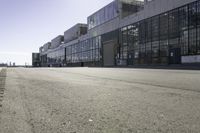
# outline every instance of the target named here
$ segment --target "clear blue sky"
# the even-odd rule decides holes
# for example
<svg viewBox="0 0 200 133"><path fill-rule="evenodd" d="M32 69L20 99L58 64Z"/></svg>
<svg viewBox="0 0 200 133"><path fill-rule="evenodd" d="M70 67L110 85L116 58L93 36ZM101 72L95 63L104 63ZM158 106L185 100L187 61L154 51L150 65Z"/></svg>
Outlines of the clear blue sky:
<svg viewBox="0 0 200 133"><path fill-rule="evenodd" d="M31 52L38 52L39 47L45 43L49 41L58 35L63 34L65 30L66 30L75 24L80 22L82 23L86 23L87 17L96 11L112 1L113 0L52 0L0 0L0 62L14 62L18 65L24 65L26 61L27 63L31 64Z"/></svg>

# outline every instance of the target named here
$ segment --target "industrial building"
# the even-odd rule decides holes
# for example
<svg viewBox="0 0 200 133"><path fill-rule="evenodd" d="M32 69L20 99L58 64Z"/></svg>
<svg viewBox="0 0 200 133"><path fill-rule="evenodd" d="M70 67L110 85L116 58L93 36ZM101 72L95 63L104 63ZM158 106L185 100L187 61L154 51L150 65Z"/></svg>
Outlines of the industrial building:
<svg viewBox="0 0 200 133"><path fill-rule="evenodd" d="M32 53L32 66L35 67L40 67L41 66L40 55L39 53ZM16 66L14 64L13 62L13 66Z"/></svg>
<svg viewBox="0 0 200 133"><path fill-rule="evenodd" d="M147 0L143 1L131 0L115 0L109 4L88 17L87 20L87 24L78 24L66 31L63 36L60 35L51 41L40 47L40 58L41 66L45 67L50 66L106 66L124 66L145 65L149 65L156 64L154 65L183 64L200 63L200 0Z"/></svg>

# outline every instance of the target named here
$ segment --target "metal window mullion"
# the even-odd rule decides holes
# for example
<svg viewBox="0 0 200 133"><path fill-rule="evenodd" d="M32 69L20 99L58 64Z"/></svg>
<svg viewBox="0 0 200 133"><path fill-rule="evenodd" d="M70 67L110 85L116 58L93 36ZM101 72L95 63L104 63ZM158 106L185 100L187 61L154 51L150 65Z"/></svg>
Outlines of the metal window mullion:
<svg viewBox="0 0 200 133"><path fill-rule="evenodd" d="M198 37L197 34L197 14L198 8L197 10L198 6L197 7L198 4L196 0L195 4L196 2L196 17L195 15L196 19L195 21L196 21L195 25L196 31L196 53L195 54L199 53L198 52L198 51L197 48L198 50L197 46L198 48L197 42L198 44L197 37Z"/></svg>
<svg viewBox="0 0 200 133"><path fill-rule="evenodd" d="M189 40L190 41L189 37L190 39L189 32L190 32L189 29L189 17L190 19L189 14L189 5L187 5L187 14L188 16L187 17L188 21L187 19L188 23L187 25L188 37L188 44L187 42L188 54L186 55L190 55L190 49L189 46L190 48L189 42L190 44Z"/></svg>

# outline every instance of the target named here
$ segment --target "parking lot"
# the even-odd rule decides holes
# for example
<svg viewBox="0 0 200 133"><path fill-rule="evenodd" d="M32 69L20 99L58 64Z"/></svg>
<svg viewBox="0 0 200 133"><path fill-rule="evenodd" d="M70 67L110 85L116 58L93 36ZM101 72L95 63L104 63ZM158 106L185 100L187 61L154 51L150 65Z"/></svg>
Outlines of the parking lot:
<svg viewBox="0 0 200 133"><path fill-rule="evenodd" d="M190 70L135 69L123 68L8 68L6 76L5 89L3 95L2 106L0 109L0 133L155 133L159 132L164 133L199 133L200 129L200 71Z"/></svg>

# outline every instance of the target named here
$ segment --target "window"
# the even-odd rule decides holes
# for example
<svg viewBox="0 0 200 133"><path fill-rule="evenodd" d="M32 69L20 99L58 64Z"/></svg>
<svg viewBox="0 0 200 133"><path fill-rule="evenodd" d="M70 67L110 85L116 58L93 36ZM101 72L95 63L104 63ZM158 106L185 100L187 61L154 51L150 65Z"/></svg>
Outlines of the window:
<svg viewBox="0 0 200 133"><path fill-rule="evenodd" d="M159 16L156 16L152 18L152 41L158 41L159 39Z"/></svg>
<svg viewBox="0 0 200 133"><path fill-rule="evenodd" d="M196 26L196 21L197 23L196 18L197 14L197 10L196 6L197 6L196 2L189 4L189 11L188 9L189 17L189 28L195 28Z"/></svg>
<svg viewBox="0 0 200 133"><path fill-rule="evenodd" d="M179 26L180 30L184 30L188 29L188 6L185 6L179 9Z"/></svg>
<svg viewBox="0 0 200 133"><path fill-rule="evenodd" d="M129 29L128 32L128 50L130 51L134 50L134 29L132 28L133 29Z"/></svg>
<svg viewBox="0 0 200 133"><path fill-rule="evenodd" d="M161 15L160 16L160 39L163 40L167 40L168 38L168 15L169 14L165 13Z"/></svg>
<svg viewBox="0 0 200 133"><path fill-rule="evenodd" d="M197 13L196 11L197 19L197 26L200 26L200 1L198 1L197 4Z"/></svg>
<svg viewBox="0 0 200 133"><path fill-rule="evenodd" d="M160 56L163 57L167 57L168 55L168 40L160 40Z"/></svg>
<svg viewBox="0 0 200 133"><path fill-rule="evenodd" d="M136 46L135 50L134 54L135 52L134 58L137 59L139 58L139 48L137 47Z"/></svg>
<svg viewBox="0 0 200 133"><path fill-rule="evenodd" d="M151 42L151 38L152 32L151 24L154 24L152 23L151 23L151 19L147 19L146 21L145 19L145 23L146 35L146 42ZM153 28L154 28L154 27L153 26Z"/></svg>
<svg viewBox="0 0 200 133"><path fill-rule="evenodd" d="M151 42L147 42L149 43L146 43L146 52L147 56L151 56Z"/></svg>
<svg viewBox="0 0 200 133"><path fill-rule="evenodd" d="M145 33L146 33L145 26L145 21L141 21L139 24L139 51L140 49L139 56L142 58L144 58L146 53L145 38L146 40L145 36L146 38Z"/></svg>
<svg viewBox="0 0 200 133"><path fill-rule="evenodd" d="M145 27L145 21L141 21L139 24L139 43L142 44L145 42L145 32L146 34Z"/></svg>
<svg viewBox="0 0 200 133"><path fill-rule="evenodd" d="M188 53L188 32L186 29L185 31L181 31L180 34L180 39L181 51L182 55L187 55Z"/></svg>
<svg viewBox="0 0 200 133"><path fill-rule="evenodd" d="M127 46L128 41L127 38L128 40L127 35L127 30L123 31L122 32L122 44L123 46Z"/></svg>
<svg viewBox="0 0 200 133"><path fill-rule="evenodd" d="M124 45L123 50L123 55L122 59L127 59L127 57L128 51L126 50L128 50L126 45L125 47Z"/></svg>
<svg viewBox="0 0 200 133"><path fill-rule="evenodd" d="M152 50L151 46L152 48L151 42L147 42L146 45L146 51L147 63L151 63L151 58Z"/></svg>
<svg viewBox="0 0 200 133"><path fill-rule="evenodd" d="M133 39L134 51L133 54L134 52L134 57L135 59L139 59L139 23L135 23L133 26ZM136 60L135 63L138 63Z"/></svg>
<svg viewBox="0 0 200 133"><path fill-rule="evenodd" d="M189 54L193 54L192 55L197 53L197 32L196 28L197 24L197 2L192 2L194 3L189 4L188 8L189 18L189 52L188 50Z"/></svg>
<svg viewBox="0 0 200 133"><path fill-rule="evenodd" d="M138 25L140 24L137 23L133 25L133 37L134 49L137 45L138 47L139 39L139 26Z"/></svg>
<svg viewBox="0 0 200 133"><path fill-rule="evenodd" d="M197 30L197 54L200 54L200 27L198 27Z"/></svg>
<svg viewBox="0 0 200 133"><path fill-rule="evenodd" d="M159 28L160 30L159 26L160 28L159 23L159 16L156 16L152 18L152 45L151 43L152 47L151 45L152 50L151 54L153 58L158 57L159 57ZM163 26L165 26L164 24Z"/></svg>
<svg viewBox="0 0 200 133"><path fill-rule="evenodd" d="M115 2L110 3L110 4L103 8L99 11L92 15L88 17L88 28L90 29L95 27L101 24L110 20L118 15L117 11L118 7L117 6L117 2L113 1Z"/></svg>
<svg viewBox="0 0 200 133"><path fill-rule="evenodd" d="M139 44L141 45L140 48L140 56L141 58L145 58L146 56L146 48L145 44Z"/></svg>
<svg viewBox="0 0 200 133"><path fill-rule="evenodd" d="M128 34L132 34L128 31L128 29L129 28L125 27L121 29L121 34L122 38L121 42L122 40L120 48L120 58L123 59L127 59L128 49Z"/></svg>
<svg viewBox="0 0 200 133"><path fill-rule="evenodd" d="M189 54L196 54L196 29L192 28L194 29L190 29L189 32Z"/></svg>
<svg viewBox="0 0 200 133"><path fill-rule="evenodd" d="M159 57L159 41L155 41L153 42L152 43L152 57Z"/></svg>
<svg viewBox="0 0 200 133"><path fill-rule="evenodd" d="M169 36L169 45L171 48L174 47L176 48L179 47L179 27L178 14L178 10L174 10L170 12L169 15L169 28L168 32L169 30L168 36L169 34L168 38Z"/></svg>

